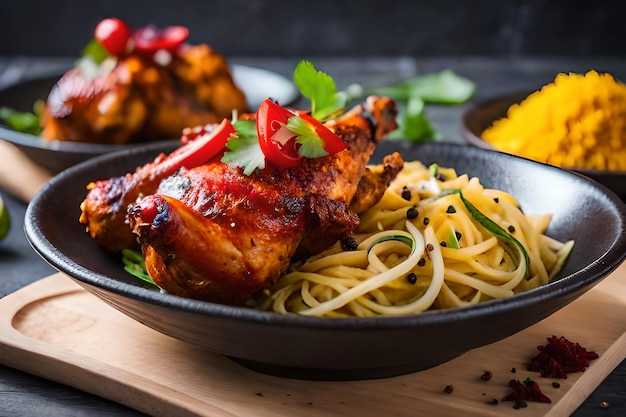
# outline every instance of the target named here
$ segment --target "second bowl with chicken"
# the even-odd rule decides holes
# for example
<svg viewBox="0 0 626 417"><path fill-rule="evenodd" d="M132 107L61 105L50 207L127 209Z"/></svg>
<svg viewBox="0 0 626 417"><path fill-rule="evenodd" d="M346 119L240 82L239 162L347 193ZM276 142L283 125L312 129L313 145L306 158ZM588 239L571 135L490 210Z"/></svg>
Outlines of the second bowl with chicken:
<svg viewBox="0 0 626 417"><path fill-rule="evenodd" d="M86 140L82 141L59 141L44 139L36 135L21 132L15 130L4 124L0 123L0 139L5 140L15 145L36 163L53 173L57 173L84 160L100 155L113 152L126 150L145 145L145 143L115 144L90 143ZM236 64L231 64L231 71L234 81L241 89L245 95L250 109L256 109L262 100L269 96L276 98L284 105L293 103L298 99L299 93L292 81L280 74L265 69ZM32 111L34 103L38 100L45 100L48 95L62 74L55 72L37 78L27 79L0 89L0 107L7 107L20 111ZM179 135L165 141L174 144L180 143Z"/></svg>

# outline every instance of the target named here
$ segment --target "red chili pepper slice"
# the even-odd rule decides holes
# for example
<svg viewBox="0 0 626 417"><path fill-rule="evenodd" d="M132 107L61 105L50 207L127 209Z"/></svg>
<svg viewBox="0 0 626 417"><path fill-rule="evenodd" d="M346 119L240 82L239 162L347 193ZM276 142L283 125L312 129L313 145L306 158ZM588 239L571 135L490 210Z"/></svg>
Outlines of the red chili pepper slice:
<svg viewBox="0 0 626 417"><path fill-rule="evenodd" d="M295 141L295 133L290 136L284 135L285 131L281 129L286 125L289 118L294 116L294 113L266 98L258 108L257 115L257 130L260 146L263 153L269 162L278 167L283 169L292 168L298 166L302 157L298 154ZM281 131L281 138L277 137L278 131Z"/></svg>
<svg viewBox="0 0 626 417"><path fill-rule="evenodd" d="M171 154L159 166L159 170L174 172L183 166L190 169L205 163L215 156L224 151L227 143L231 136L235 134L236 130L229 120L225 119L211 132L205 132L186 142L186 143Z"/></svg>
<svg viewBox="0 0 626 417"><path fill-rule="evenodd" d="M324 150L331 154L347 149L349 145L321 123L306 112L299 111L295 113L275 103L269 99L265 99L261 104L257 112L257 131L261 148L268 161L278 167L283 169L296 167L300 164L302 157L299 153L295 139L296 135L289 131L285 126L290 118L297 115L313 128L317 135L322 139Z"/></svg>
<svg viewBox="0 0 626 417"><path fill-rule="evenodd" d="M125 22L118 18L108 18L102 20L96 27L94 31L94 37L98 43L102 45L111 56L121 56L127 51L128 42L131 38L132 30Z"/></svg>
<svg viewBox="0 0 626 417"><path fill-rule="evenodd" d="M181 26L170 26L163 29L158 29L155 25L150 25L144 28L136 30L132 36L135 46L135 51L146 53L153 53L161 49L173 52L188 38L189 32L188 28Z"/></svg>

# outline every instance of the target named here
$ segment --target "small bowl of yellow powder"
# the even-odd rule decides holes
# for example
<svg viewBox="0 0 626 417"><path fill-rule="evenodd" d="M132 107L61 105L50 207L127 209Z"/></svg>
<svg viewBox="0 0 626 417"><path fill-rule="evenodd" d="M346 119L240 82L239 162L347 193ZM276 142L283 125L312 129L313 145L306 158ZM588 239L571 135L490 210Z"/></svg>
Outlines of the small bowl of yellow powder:
<svg viewBox="0 0 626 417"><path fill-rule="evenodd" d="M501 151L581 173L605 185L626 200L626 86L609 74L590 71L585 74L559 73L552 82L535 91L519 92L485 102L470 110L463 118L463 129L470 142L480 147Z"/></svg>

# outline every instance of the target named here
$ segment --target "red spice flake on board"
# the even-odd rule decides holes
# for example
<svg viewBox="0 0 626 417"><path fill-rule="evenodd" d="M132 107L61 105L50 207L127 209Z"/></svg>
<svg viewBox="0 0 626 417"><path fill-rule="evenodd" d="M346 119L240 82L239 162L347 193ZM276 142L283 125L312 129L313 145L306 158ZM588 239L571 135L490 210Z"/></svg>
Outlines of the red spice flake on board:
<svg viewBox="0 0 626 417"><path fill-rule="evenodd" d="M530 401L547 403L551 403L551 399L544 394L542 392L538 385L534 380L528 378L521 382L518 380L509 380L509 387L513 390L510 394L503 398L502 401L514 401L518 403L525 401Z"/></svg>
<svg viewBox="0 0 626 417"><path fill-rule="evenodd" d="M591 360L598 358L598 354L583 347L580 344L571 342L562 336L558 338L554 335L547 339L549 343L544 346L538 346L539 354L532 358L528 370L540 372L543 377L559 378L566 379L568 373L580 372L584 372L589 365Z"/></svg>

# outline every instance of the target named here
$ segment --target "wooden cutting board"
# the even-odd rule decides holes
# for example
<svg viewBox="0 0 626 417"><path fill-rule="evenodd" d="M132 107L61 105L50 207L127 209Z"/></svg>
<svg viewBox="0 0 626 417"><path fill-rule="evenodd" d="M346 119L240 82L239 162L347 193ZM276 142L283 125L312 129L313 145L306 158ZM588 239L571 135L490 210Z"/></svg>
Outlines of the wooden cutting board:
<svg viewBox="0 0 626 417"><path fill-rule="evenodd" d="M578 300L539 323L506 339L471 351L449 362L431 369L407 375L376 380L330 382L287 379L254 372L227 358L163 335L136 322L87 293L70 279L59 273L36 282L0 300L0 363L90 392L155 416L317 416L321 415L344 416L477 416L569 416L601 382L626 356L626 314L615 314L626 307L626 263ZM552 380L524 370L528 360L536 354L536 346L544 345L550 335L563 336L601 354L587 370L559 381L560 387L553 387ZM491 404L493 399L502 399L509 391L509 379L525 380L528 376L538 382L543 392L553 400L551 404L529 402L527 408L515 409L510 401ZM480 378L486 370L494 375L488 382ZM447 385L453 385L452 393L443 392Z"/></svg>

